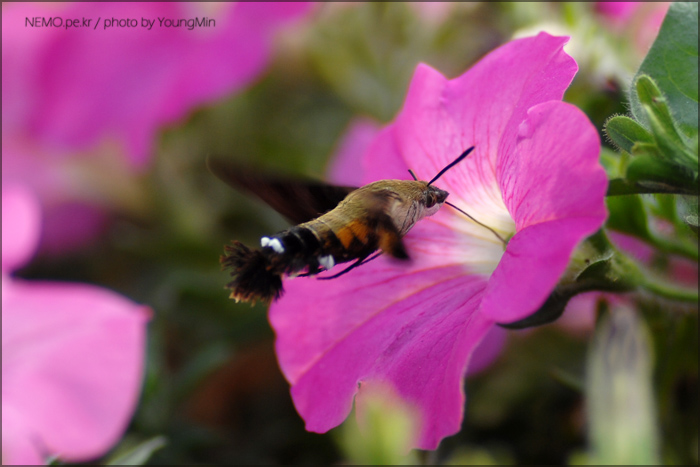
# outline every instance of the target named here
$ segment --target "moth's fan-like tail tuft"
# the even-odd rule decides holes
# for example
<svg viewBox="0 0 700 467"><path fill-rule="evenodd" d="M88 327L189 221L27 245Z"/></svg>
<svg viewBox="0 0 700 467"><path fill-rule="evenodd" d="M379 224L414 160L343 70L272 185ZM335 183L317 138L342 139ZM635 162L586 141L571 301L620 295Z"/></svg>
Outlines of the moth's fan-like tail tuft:
<svg viewBox="0 0 700 467"><path fill-rule="evenodd" d="M233 280L226 285L231 291L230 298L239 301L254 302L258 300L269 302L277 299L281 296L283 291L281 274L274 272L264 251L251 249L242 243L234 240L231 245L225 245L225 253L220 260L224 269L230 269Z"/></svg>

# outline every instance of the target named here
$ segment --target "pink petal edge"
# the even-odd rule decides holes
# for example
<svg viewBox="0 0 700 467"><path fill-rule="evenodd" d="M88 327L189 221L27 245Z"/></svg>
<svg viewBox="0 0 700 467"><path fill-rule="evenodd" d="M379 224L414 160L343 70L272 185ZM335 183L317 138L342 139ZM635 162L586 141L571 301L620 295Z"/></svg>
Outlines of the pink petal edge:
<svg viewBox="0 0 700 467"><path fill-rule="evenodd" d="M3 404L7 401L22 418L36 450L44 455L55 454L68 461L85 461L98 457L119 440L130 419L139 396L142 377L146 334L146 323L150 316L150 310L106 289L84 284L37 282L12 280L3 284L2 340L3 344Z"/></svg>
<svg viewBox="0 0 700 467"><path fill-rule="evenodd" d="M515 220L517 230L492 276L482 304L482 312L497 322L506 323L521 319L534 311L541 305L557 283L569 262L571 254L579 242L602 226L607 216L604 201L608 178L598 160L600 143L596 130L584 114L572 105L556 101L552 101L530 108L527 119L519 126L518 139L513 149L499 160L498 175L505 202Z"/></svg>
<svg viewBox="0 0 700 467"><path fill-rule="evenodd" d="M7 274L27 263L33 255L38 244L41 220L40 208L37 200L30 191L21 186L14 185L2 188L2 273Z"/></svg>

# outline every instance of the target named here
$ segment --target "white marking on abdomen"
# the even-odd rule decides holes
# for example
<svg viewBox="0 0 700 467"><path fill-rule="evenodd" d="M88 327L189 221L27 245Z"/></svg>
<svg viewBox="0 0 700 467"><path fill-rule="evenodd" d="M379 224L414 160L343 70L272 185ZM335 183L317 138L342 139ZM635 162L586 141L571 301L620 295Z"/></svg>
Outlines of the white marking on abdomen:
<svg viewBox="0 0 700 467"><path fill-rule="evenodd" d="M332 255L327 255L325 256L319 256L318 259L319 264L325 268L326 270L330 270L334 267L335 263L334 259Z"/></svg>
<svg viewBox="0 0 700 467"><path fill-rule="evenodd" d="M284 253L285 250L282 244L279 239L275 238L271 238L273 239L270 239L269 244L268 246L272 248L276 253L280 254Z"/></svg>
<svg viewBox="0 0 700 467"><path fill-rule="evenodd" d="M272 248L275 252L279 254L284 253L285 250L284 247L278 238L261 237L260 243L263 248L268 247Z"/></svg>

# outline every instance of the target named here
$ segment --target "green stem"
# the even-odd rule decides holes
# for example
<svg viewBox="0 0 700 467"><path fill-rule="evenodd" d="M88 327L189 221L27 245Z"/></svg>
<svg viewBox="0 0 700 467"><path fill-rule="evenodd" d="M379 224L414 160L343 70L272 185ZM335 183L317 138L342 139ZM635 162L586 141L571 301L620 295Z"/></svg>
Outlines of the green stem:
<svg viewBox="0 0 700 467"><path fill-rule="evenodd" d="M668 185L660 183L651 184L647 186L643 186L624 179L618 178L610 181L606 195L607 196L617 196L637 194L665 194L698 195L697 189Z"/></svg>
<svg viewBox="0 0 700 467"><path fill-rule="evenodd" d="M672 284L662 279L657 278L643 266L639 264L616 249L616 253L614 257L613 268L617 277L626 279L631 283L657 296L673 300L684 302L698 302L698 290L681 287Z"/></svg>
<svg viewBox="0 0 700 467"><path fill-rule="evenodd" d="M644 289L652 293L657 296L677 301L686 302L698 303L699 296L697 289L690 289L673 286L663 281L650 280L647 276L639 285Z"/></svg>
<svg viewBox="0 0 700 467"><path fill-rule="evenodd" d="M667 253L679 255L694 261L698 261L699 255L697 247L693 248L694 245L684 243L672 242L658 237L652 236L650 240L652 245Z"/></svg>

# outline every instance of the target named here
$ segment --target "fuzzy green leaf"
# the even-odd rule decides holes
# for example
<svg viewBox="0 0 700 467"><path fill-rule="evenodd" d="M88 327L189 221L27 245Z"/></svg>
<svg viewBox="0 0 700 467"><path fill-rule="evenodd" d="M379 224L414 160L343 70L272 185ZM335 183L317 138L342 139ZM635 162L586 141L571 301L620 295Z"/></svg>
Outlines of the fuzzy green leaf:
<svg viewBox="0 0 700 467"><path fill-rule="evenodd" d="M640 101L655 142L660 156L673 161L697 173L697 153L692 150L690 146L691 141L680 133L668 108L667 101L652 78L646 75L640 75L635 84Z"/></svg>
<svg viewBox="0 0 700 467"><path fill-rule="evenodd" d="M621 196L607 197L606 202L609 213L607 224L608 228L644 239L650 238L650 234L647 221L647 215L641 197L637 195L632 195L628 196Z"/></svg>
<svg viewBox="0 0 700 467"><path fill-rule="evenodd" d="M654 190L646 192L661 192L687 194L698 194L698 188L696 174L691 171L672 162L653 155L639 155L632 160L627 168L626 177L629 182L649 188L654 187Z"/></svg>
<svg viewBox="0 0 700 467"><path fill-rule="evenodd" d="M640 75L647 75L654 79L667 100L673 116L686 136L692 137L698 134L698 4L694 2L674 2L670 7L657 38L635 77L634 83ZM649 122L638 97L632 87L630 100L633 116L645 126L649 128Z"/></svg>
<svg viewBox="0 0 700 467"><path fill-rule="evenodd" d="M609 119L605 125L606 133L610 138L619 148L631 153L635 143L640 142L653 143L653 138L647 129L631 118L626 116L616 116Z"/></svg>

